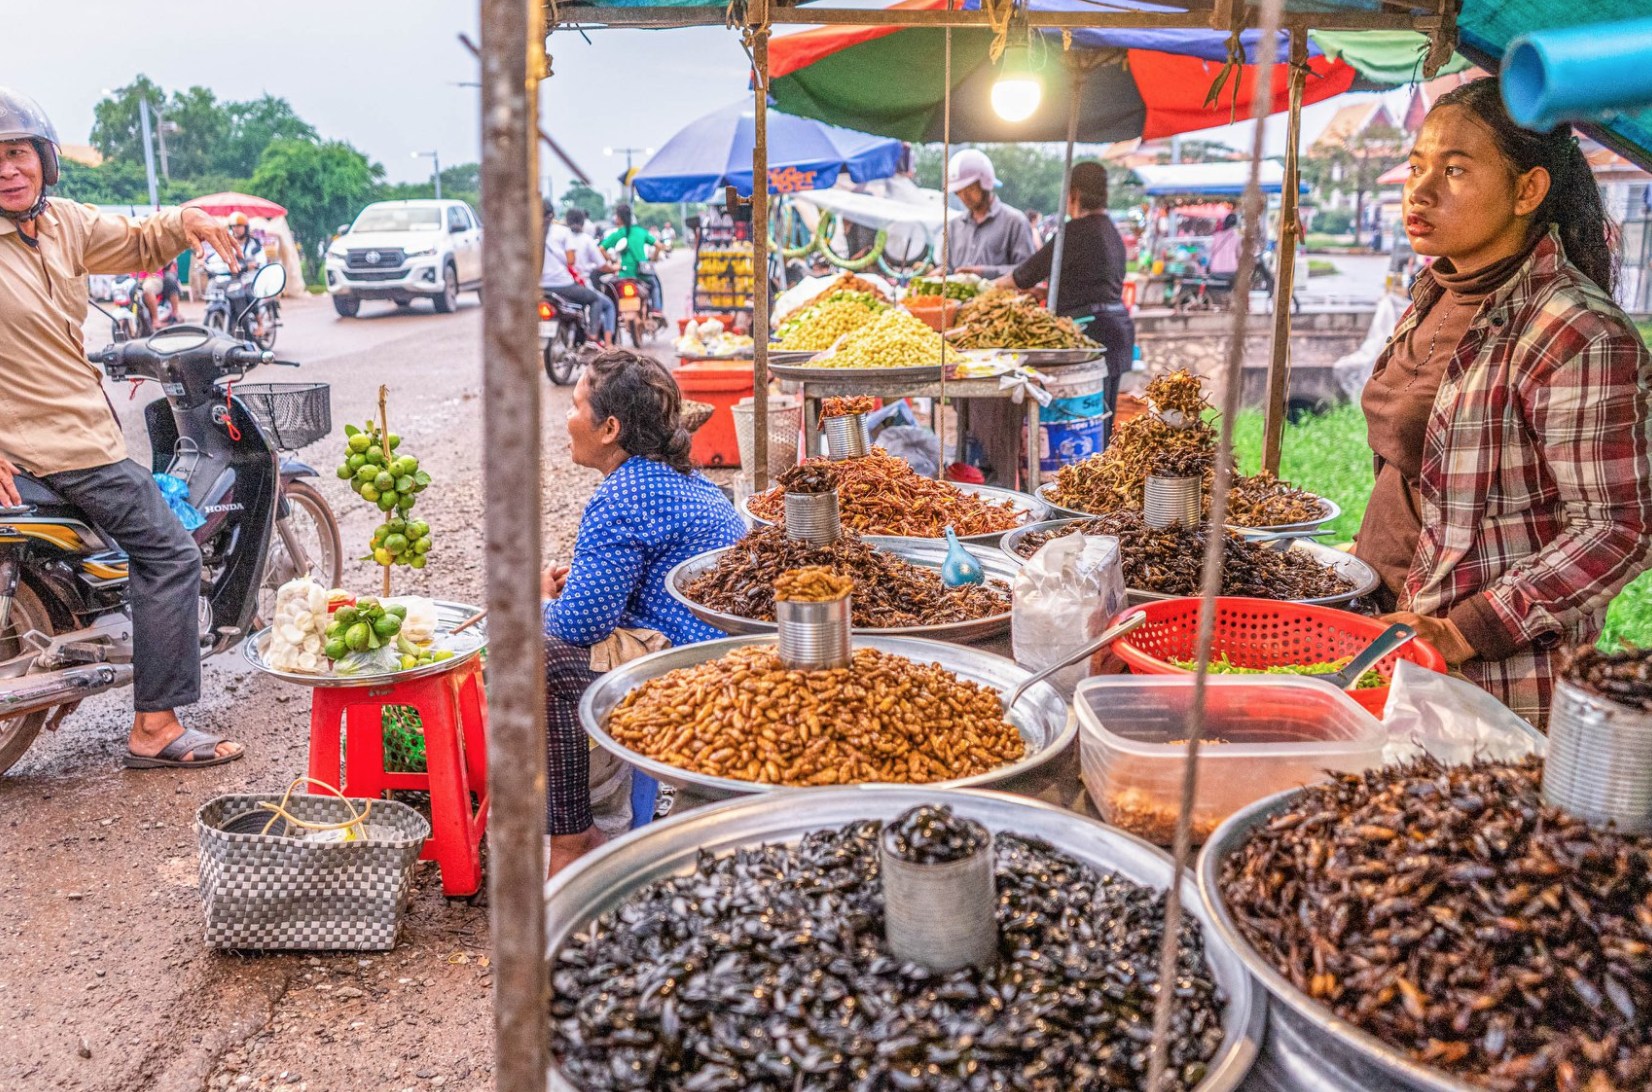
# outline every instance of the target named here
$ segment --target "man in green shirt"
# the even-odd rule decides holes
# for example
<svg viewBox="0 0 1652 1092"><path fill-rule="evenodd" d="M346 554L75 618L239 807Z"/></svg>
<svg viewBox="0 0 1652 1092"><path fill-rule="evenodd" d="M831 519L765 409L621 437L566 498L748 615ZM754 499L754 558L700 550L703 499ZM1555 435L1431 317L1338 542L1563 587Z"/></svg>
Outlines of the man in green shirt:
<svg viewBox="0 0 1652 1092"><path fill-rule="evenodd" d="M649 285L650 293L649 307L653 311L663 314L663 285L651 267L658 241L647 229L635 223L633 212L629 204L621 203L615 207L614 213L617 226L602 239L600 246L615 257L619 264L621 276L642 280Z"/></svg>

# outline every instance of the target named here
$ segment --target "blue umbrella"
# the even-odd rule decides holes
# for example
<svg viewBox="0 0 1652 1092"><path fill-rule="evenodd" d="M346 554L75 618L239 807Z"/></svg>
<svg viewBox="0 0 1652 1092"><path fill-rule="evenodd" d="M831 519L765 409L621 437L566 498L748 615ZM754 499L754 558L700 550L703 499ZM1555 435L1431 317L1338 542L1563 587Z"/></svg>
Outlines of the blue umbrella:
<svg viewBox="0 0 1652 1092"><path fill-rule="evenodd" d="M640 198L650 202L707 201L721 196L724 186L734 185L742 195L751 195L753 174L754 118L751 106L742 102L696 120L672 137L636 174L633 187ZM840 128L817 121L771 111L768 115L769 192L784 193L831 188L845 169L856 183L890 177L896 173L904 150L901 141Z"/></svg>

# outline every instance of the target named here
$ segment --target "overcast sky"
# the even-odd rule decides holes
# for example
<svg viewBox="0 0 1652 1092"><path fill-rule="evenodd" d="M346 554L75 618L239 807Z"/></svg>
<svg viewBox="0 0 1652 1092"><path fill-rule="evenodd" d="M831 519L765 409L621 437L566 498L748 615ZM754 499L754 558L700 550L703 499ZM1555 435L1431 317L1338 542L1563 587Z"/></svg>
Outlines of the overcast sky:
<svg viewBox="0 0 1652 1092"><path fill-rule="evenodd" d="M391 181L413 180L428 175L428 160L412 159L412 152L436 150L446 164L478 160L478 89L456 85L477 80L478 67L456 37L463 32L477 39L477 4L468 0L275 0L262 4L174 0L136 7L128 0L71 0L28 6L29 35L35 47L7 49L0 80L40 100L67 143L86 143L101 90L123 85L142 72L170 90L201 83L223 99L250 99L266 92L285 98L326 137L347 140L384 165ZM720 28L664 31L592 30L589 42L574 32L557 32L549 39L555 77L541 89L544 125L604 191L616 191L624 157L604 155L604 147L658 147L690 121L747 95L746 59L735 33ZM1304 137L1311 141L1335 108L1326 103L1305 111ZM565 167L547 157L543 165L559 195L570 180ZM1229 129L1207 133L1248 148L1246 134ZM1283 151L1276 118L1270 125L1270 152Z"/></svg>

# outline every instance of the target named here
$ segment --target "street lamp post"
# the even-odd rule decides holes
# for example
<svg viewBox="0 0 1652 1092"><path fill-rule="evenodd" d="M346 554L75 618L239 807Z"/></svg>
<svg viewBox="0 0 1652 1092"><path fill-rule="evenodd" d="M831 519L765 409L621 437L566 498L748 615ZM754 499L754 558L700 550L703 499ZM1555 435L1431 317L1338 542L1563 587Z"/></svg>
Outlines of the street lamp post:
<svg viewBox="0 0 1652 1092"><path fill-rule="evenodd" d="M428 152L414 152L410 154L412 158L428 157L432 159L433 165L434 197L438 200L442 199L441 178L441 171L438 152L433 150Z"/></svg>
<svg viewBox="0 0 1652 1092"><path fill-rule="evenodd" d="M622 153L626 158L625 185L626 199L629 204L633 198L632 172L633 166L633 155L639 153L652 157L654 150L650 147L623 147L619 148L605 147L604 154L611 157Z"/></svg>

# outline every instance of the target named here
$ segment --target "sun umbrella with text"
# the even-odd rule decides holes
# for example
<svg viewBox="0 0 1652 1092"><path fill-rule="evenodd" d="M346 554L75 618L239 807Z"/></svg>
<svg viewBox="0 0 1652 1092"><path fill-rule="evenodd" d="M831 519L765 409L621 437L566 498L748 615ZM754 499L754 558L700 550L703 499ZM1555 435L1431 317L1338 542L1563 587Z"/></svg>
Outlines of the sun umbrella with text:
<svg viewBox="0 0 1652 1092"><path fill-rule="evenodd" d="M288 210L274 202L256 196L231 191L227 191L196 198L184 203L184 207L198 208L213 216L226 217L237 211L247 216L271 219L285 216Z"/></svg>
<svg viewBox="0 0 1652 1092"><path fill-rule="evenodd" d="M635 193L643 200L656 202L720 200L724 187L733 184L742 195L751 195L753 174L754 114L750 104L737 104L695 120L670 139L634 176ZM898 169L903 151L900 141L847 130L815 120L770 113L767 132L769 191L779 193L831 188L845 170L856 183L891 177Z"/></svg>
<svg viewBox="0 0 1652 1092"><path fill-rule="evenodd" d="M831 27L775 37L770 46L771 99L781 111L867 132L913 141L936 142L943 137L944 30L930 27ZM1073 31L1073 49L1102 62L1086 73L1081 84L1077 139L1087 143L1168 136L1223 125L1250 115L1256 67L1242 64L1224 80L1218 103L1205 102L1228 57L1228 36L1204 30L1107 30L1086 28ZM1031 51L1034 63L1042 66L1044 93L1038 110L1026 121L1011 123L998 118L989 101L1000 67L988 58L994 34L988 29L953 30L951 138L957 142L1065 141L1068 133L1068 76L1061 58L1063 43L1059 32L1039 33ZM1344 61L1330 59L1310 48L1304 101L1310 104L1346 91L1353 85L1356 70ZM1084 10L1087 0L1030 0L1034 10ZM1289 106L1283 65L1275 76L1274 112ZM899 0L894 9L933 10L944 7L946 0ZM1247 61L1254 60L1259 37L1254 30L1243 37ZM1155 10L1146 0L1114 0L1115 5ZM964 0L966 9L979 7L979 0Z"/></svg>

